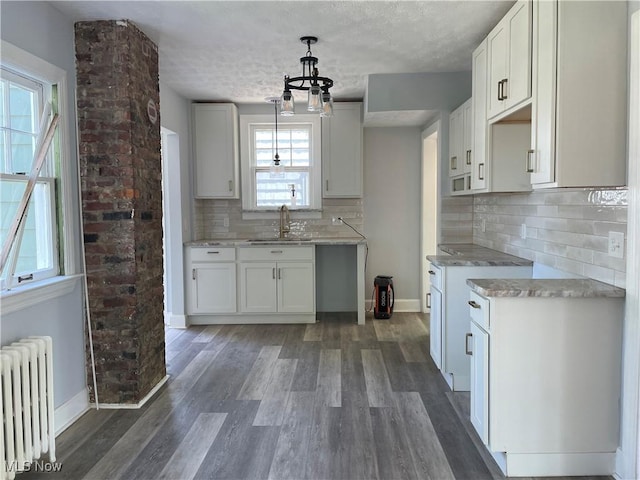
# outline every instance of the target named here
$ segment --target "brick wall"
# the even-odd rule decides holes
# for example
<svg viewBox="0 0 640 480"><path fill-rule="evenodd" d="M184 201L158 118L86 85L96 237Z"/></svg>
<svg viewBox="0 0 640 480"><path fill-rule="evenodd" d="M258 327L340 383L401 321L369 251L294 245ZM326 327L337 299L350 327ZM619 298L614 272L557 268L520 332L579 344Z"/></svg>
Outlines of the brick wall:
<svg viewBox="0 0 640 480"><path fill-rule="evenodd" d="M84 235L90 307L100 403L138 403L165 375L164 347L161 171L159 114L153 123L147 109L151 100L159 112L158 54L156 46L131 23L124 21L77 22L75 29L77 80L77 98Z"/></svg>

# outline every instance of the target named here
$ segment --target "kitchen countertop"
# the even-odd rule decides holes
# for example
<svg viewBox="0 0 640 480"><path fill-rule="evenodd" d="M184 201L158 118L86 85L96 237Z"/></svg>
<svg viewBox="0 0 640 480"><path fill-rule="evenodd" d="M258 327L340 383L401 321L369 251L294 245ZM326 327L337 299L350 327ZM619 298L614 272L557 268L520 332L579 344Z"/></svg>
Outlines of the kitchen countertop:
<svg viewBox="0 0 640 480"><path fill-rule="evenodd" d="M288 238L284 240L277 239L208 239L186 242L184 245L188 247L200 247L223 246L234 247L241 246L253 246L288 245L294 246L307 245L353 245L366 244L366 240L358 237L323 237L319 238Z"/></svg>
<svg viewBox="0 0 640 480"><path fill-rule="evenodd" d="M481 246L470 244L442 244L438 246L441 250L450 254L448 255L430 255L426 257L432 264L439 267L460 266L531 266L533 261L510 255Z"/></svg>
<svg viewBox="0 0 640 480"><path fill-rule="evenodd" d="M625 296L625 290L605 283L590 279L468 279L466 283L470 286L472 290L486 297L549 297L572 298L607 297L620 298Z"/></svg>

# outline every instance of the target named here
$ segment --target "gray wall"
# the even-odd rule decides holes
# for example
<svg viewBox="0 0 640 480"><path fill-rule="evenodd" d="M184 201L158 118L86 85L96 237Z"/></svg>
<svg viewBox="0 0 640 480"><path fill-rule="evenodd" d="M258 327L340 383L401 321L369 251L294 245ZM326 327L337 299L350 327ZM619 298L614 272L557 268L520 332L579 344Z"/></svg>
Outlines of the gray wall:
<svg viewBox="0 0 640 480"><path fill-rule="evenodd" d="M0 340L2 345L29 335L52 335L54 344L54 371L55 385L54 390L55 406L59 407L86 388L84 353L83 294L78 282L75 289L66 296L42 302L19 311L1 316L1 331ZM77 175L75 99L75 67L73 23L49 4L44 2L10 2L2 1L0 5L1 21L0 35L2 39L66 71L69 90L68 118L61 120L67 123L71 148L71 160L72 192L77 191ZM65 219L73 228L80 242L78 197L73 196L73 217ZM65 252L76 260L77 270L81 269L81 251Z"/></svg>
<svg viewBox="0 0 640 480"><path fill-rule="evenodd" d="M419 277L420 273L419 250L420 226L421 128L405 127L403 128L364 128L364 233L368 239L369 253L366 277L366 290L370 291L373 286L373 280L376 275L393 275L395 294L397 300L414 300L419 303Z"/></svg>

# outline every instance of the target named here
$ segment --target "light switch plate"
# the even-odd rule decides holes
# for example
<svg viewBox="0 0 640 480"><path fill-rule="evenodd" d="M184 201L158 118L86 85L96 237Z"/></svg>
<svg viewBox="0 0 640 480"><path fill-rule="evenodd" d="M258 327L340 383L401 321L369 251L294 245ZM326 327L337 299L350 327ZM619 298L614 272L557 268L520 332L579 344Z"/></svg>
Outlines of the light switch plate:
<svg viewBox="0 0 640 480"><path fill-rule="evenodd" d="M608 238L608 252L609 256L617 258L624 258L624 248L625 236L623 232L610 231Z"/></svg>
<svg viewBox="0 0 640 480"><path fill-rule="evenodd" d="M342 223L342 221L337 217L332 217L332 225L341 225Z"/></svg>

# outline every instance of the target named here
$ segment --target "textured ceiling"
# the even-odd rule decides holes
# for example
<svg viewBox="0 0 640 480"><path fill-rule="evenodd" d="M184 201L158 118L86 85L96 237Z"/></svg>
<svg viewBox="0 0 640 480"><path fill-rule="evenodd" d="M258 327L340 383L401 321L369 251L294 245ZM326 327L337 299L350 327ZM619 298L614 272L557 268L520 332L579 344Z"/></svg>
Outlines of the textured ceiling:
<svg viewBox="0 0 640 480"><path fill-rule="evenodd" d="M289 1L53 1L53 5L75 21L101 19L130 19L159 46L161 81L189 99L227 101L242 103L261 102L267 96L281 93L283 74L300 75L299 59L307 49L298 40L301 35L316 35L320 42L311 48L318 58L320 74L333 78L336 86L331 90L337 100L363 98L366 75L374 73L438 72L471 70L471 51L512 5L514 1L334 1Z"/></svg>

